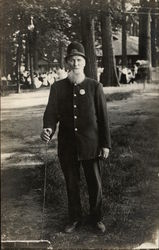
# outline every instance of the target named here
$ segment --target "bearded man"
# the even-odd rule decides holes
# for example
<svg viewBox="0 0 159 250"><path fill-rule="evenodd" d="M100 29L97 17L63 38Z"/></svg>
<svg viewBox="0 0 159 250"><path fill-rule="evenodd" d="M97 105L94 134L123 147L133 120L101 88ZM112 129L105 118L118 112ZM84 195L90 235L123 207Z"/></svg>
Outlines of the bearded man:
<svg viewBox="0 0 159 250"><path fill-rule="evenodd" d="M55 132L57 123L59 123L58 140L58 155L61 167L65 178L67 190L68 201L69 223L65 228L65 233L72 233L78 228L82 220L82 213L80 195L80 167L83 167L88 188L90 211L90 216L92 224L99 232L104 233L105 231L105 226L102 221L102 188L100 170L99 157L108 158L110 146L110 137L106 102L101 83L85 76L84 69L86 62L85 50L82 44L77 42L72 42L67 49L67 54L65 59L69 69L68 77L52 84L49 99L43 118L43 130L40 137L47 143L53 136Z"/></svg>

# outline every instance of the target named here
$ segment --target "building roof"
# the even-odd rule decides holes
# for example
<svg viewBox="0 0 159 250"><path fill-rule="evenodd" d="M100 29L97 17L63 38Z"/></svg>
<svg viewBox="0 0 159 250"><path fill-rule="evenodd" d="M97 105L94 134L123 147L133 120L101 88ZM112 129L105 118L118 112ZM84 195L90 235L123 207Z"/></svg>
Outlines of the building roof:
<svg viewBox="0 0 159 250"><path fill-rule="evenodd" d="M134 36L128 36L127 34L127 55L138 55L138 37ZM121 56L122 54L122 39L121 32L115 35L113 35L113 47L115 56ZM96 52L97 56L102 56L102 45L97 45L96 48Z"/></svg>

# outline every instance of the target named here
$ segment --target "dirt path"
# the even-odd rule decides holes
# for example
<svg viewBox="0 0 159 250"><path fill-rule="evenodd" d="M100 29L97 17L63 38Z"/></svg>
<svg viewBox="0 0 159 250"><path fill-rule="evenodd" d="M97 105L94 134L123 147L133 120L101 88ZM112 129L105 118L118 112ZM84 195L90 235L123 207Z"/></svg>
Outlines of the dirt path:
<svg viewBox="0 0 159 250"><path fill-rule="evenodd" d="M42 126L42 117L48 97L48 90L42 90L42 91L30 93L23 93L19 95L13 95L2 98L2 136L1 134L2 142L2 193L1 197L2 201L2 239L40 239L40 235L42 208L41 187L43 183L37 183L36 177L40 166L43 165L46 159L45 145L41 142L39 136ZM137 120L144 122L148 119L155 118L155 122L159 123L159 100L158 102L159 93L157 88L153 89L149 88L142 93L140 92L135 93L132 98L120 101L115 101L108 103L111 129L113 131L125 125L131 124ZM88 234L85 230L73 236L67 236L62 232L63 228L63 222L65 219L67 210L64 206L61 222L59 224L59 215L58 211L54 211L53 207L47 207L45 221L45 228L47 232L45 236L49 238L55 247L68 248L73 246L86 248L88 247L96 247L100 248L115 245L109 241L109 237L101 238L92 233ZM53 150L56 155L55 149L48 149L50 158ZM132 244L127 241L127 245ZM156 137L158 133L156 130Z"/></svg>

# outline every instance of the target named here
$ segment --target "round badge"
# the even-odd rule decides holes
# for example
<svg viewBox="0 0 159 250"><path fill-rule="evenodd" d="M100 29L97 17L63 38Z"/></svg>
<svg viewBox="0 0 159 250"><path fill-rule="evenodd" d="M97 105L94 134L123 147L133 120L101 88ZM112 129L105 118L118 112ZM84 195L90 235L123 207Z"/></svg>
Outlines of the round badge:
<svg viewBox="0 0 159 250"><path fill-rule="evenodd" d="M80 92L81 95L84 95L85 94L85 90L83 89L81 89Z"/></svg>

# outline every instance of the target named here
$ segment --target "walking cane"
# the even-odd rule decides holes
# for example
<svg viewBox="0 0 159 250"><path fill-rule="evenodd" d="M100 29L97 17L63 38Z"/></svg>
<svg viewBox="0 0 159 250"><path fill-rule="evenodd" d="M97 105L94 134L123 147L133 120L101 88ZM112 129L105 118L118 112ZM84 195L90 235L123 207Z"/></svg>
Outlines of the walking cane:
<svg viewBox="0 0 159 250"><path fill-rule="evenodd" d="M43 236L44 232L44 216L45 210L46 194L46 187L47 173L48 157L48 143L46 143L45 146L45 157L46 155L44 170L44 178L43 193L43 199L42 214L42 219L41 234L41 238L43 238L44 234Z"/></svg>

